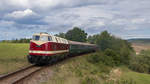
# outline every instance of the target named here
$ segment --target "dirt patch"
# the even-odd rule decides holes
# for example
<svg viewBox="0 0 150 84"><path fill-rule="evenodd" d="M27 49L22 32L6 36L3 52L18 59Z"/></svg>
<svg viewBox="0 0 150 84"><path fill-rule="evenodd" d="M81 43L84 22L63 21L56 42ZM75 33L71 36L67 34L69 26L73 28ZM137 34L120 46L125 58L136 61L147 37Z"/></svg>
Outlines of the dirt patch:
<svg viewBox="0 0 150 84"><path fill-rule="evenodd" d="M122 73L121 69L117 68L116 69L112 69L110 73L109 72L109 76L108 81L112 80L113 81L118 81L116 80L120 79L120 77Z"/></svg>
<svg viewBox="0 0 150 84"><path fill-rule="evenodd" d="M40 84L46 81L48 81L48 80L51 76L52 78L53 72L50 67L46 67L48 68L45 68L37 72L36 72L29 77L28 77L24 79L23 80L23 81L16 83L19 84Z"/></svg>

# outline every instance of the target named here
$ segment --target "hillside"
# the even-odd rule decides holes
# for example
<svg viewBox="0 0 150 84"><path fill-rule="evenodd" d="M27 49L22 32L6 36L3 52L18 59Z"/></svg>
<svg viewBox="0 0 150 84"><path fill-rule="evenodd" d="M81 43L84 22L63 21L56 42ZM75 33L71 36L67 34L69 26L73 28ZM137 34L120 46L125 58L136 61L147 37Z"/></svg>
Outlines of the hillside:
<svg viewBox="0 0 150 84"><path fill-rule="evenodd" d="M132 47L133 47L137 55L138 54L143 50L147 50L150 49L150 38L137 38L135 39L128 39L128 42L132 43Z"/></svg>
<svg viewBox="0 0 150 84"><path fill-rule="evenodd" d="M136 53L137 54L138 54L143 50L149 50L150 49L150 45L149 44L137 43L132 43L132 47L133 47Z"/></svg>
<svg viewBox="0 0 150 84"><path fill-rule="evenodd" d="M125 66L115 67L111 67L103 65L103 64L98 67L90 63L86 60L88 56L90 56L93 54L88 54L90 55L86 55L73 58L70 59L62 62L61 64L57 64L49 69L53 72L53 76L49 78L47 82L40 83L43 84L149 84L150 80L150 75L142 73L138 73L130 70L126 67ZM114 83L112 82L113 80L119 82L121 83ZM125 82L126 80L126 83L122 83Z"/></svg>
<svg viewBox="0 0 150 84"><path fill-rule="evenodd" d="M132 39L128 39L129 42L134 43L139 43L146 44L150 44L150 38L136 38Z"/></svg>

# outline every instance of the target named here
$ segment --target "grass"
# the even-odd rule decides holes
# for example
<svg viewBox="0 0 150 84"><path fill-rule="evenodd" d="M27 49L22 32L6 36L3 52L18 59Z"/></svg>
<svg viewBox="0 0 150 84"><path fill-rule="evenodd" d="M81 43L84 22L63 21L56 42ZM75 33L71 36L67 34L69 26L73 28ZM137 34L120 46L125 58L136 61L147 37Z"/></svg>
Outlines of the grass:
<svg viewBox="0 0 150 84"><path fill-rule="evenodd" d="M46 82L40 83L43 84L149 84L150 82L150 75L148 74L134 72L130 70L125 66L116 67L112 68L104 65L96 66L95 66L87 61L86 58L88 56L82 56L78 57L72 58L59 64L54 65L51 69L53 72L53 76ZM114 74L112 77L119 76L115 78L118 80L115 82L114 82L110 80L109 82L110 77L111 79L110 72L109 72L105 69L107 68L111 69L109 71L113 70L120 69L120 74L122 75L118 76L118 73Z"/></svg>
<svg viewBox="0 0 150 84"><path fill-rule="evenodd" d="M46 82L41 83L44 84L103 84L100 82L103 82L103 78L106 78L101 76L105 76L103 75L107 73L101 73L100 67L97 67L92 64L88 62L87 63L86 57L88 56L80 56L78 57L72 58L63 62L59 64L57 64L50 69L53 71L53 77L52 77Z"/></svg>
<svg viewBox="0 0 150 84"><path fill-rule="evenodd" d="M150 82L150 75L148 74L135 72L130 70L123 72L122 77L120 78L125 79L131 80L129 79L131 79L135 81L136 83L137 84L149 84Z"/></svg>
<svg viewBox="0 0 150 84"><path fill-rule="evenodd" d="M14 71L19 68L24 66L28 65L27 59L26 56L28 54L29 44L15 43L0 43L0 74L2 74Z"/></svg>

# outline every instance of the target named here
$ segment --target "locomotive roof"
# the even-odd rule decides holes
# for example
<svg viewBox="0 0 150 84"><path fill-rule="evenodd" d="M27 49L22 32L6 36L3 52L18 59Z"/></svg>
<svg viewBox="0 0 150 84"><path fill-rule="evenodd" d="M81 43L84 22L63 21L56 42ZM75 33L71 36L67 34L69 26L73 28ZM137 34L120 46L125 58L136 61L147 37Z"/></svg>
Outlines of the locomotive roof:
<svg viewBox="0 0 150 84"><path fill-rule="evenodd" d="M34 34L33 35L33 36L38 35L39 36L43 35L41 36L51 36L53 40L51 41L55 42L68 44L68 40L63 38L52 35L51 35L47 33L36 33Z"/></svg>
<svg viewBox="0 0 150 84"><path fill-rule="evenodd" d="M49 36L49 34L47 33L36 33L32 35L44 35L47 36L45 35Z"/></svg>
<svg viewBox="0 0 150 84"><path fill-rule="evenodd" d="M96 46L98 45L87 43L79 42L73 41L69 41L69 44L78 45L85 45L92 46Z"/></svg>
<svg viewBox="0 0 150 84"><path fill-rule="evenodd" d="M61 38L53 35L47 34L49 33L45 33L41 32L43 33L37 33L32 35L40 35L38 36L42 35L47 36L51 36L57 38L63 39L69 42L69 44L78 45L83 45L94 46L98 46L94 44L93 44L80 42L67 40L68 39Z"/></svg>

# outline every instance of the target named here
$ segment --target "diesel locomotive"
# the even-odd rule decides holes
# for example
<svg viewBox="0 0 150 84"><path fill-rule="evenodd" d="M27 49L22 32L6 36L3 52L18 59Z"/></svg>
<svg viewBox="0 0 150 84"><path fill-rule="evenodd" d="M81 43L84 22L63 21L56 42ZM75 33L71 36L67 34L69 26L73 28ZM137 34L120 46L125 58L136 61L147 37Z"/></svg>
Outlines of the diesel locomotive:
<svg viewBox="0 0 150 84"><path fill-rule="evenodd" d="M38 34L34 34L31 41L30 40L30 44L29 55L27 57L29 62L33 64L46 64L54 62L58 60L63 59L65 58L76 54L77 55L83 53L87 53L96 51L98 47L96 47L98 46L94 44L84 43L80 42L72 41L62 38L56 36L50 35L47 33L36 33Z"/></svg>

